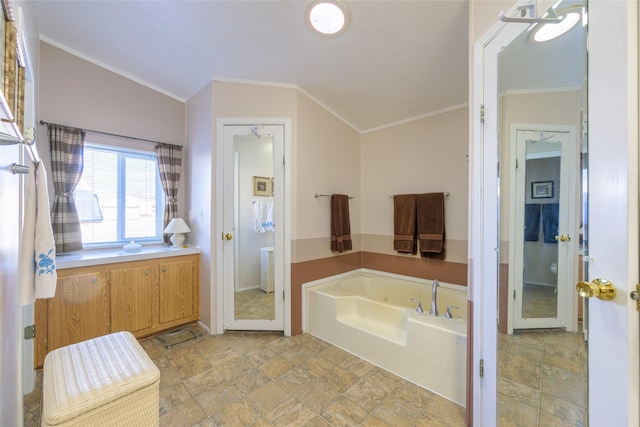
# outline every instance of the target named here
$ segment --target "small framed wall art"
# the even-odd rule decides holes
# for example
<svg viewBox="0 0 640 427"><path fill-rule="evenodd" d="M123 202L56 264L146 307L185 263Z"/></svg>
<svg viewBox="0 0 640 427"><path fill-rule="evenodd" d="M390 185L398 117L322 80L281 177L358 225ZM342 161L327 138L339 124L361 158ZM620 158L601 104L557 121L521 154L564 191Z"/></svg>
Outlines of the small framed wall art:
<svg viewBox="0 0 640 427"><path fill-rule="evenodd" d="M539 182L531 182L531 196L533 199L552 198L554 197L554 181L541 181Z"/></svg>
<svg viewBox="0 0 640 427"><path fill-rule="evenodd" d="M272 196L272 178L267 177L253 176L253 196Z"/></svg>

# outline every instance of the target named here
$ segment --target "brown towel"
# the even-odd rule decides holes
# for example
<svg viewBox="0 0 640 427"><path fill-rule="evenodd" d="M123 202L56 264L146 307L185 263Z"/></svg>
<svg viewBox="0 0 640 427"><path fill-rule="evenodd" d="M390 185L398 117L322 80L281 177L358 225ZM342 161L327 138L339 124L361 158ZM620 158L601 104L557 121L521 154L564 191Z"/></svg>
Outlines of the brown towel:
<svg viewBox="0 0 640 427"><path fill-rule="evenodd" d="M403 253L407 253L416 254L416 195L412 194L394 195L394 250Z"/></svg>
<svg viewBox="0 0 640 427"><path fill-rule="evenodd" d="M348 195L339 194L333 194L331 200L331 250L340 253L352 249L352 243L350 233L349 200Z"/></svg>
<svg viewBox="0 0 640 427"><path fill-rule="evenodd" d="M430 193L426 194L420 194L416 196L418 236L421 256L426 257L432 254L443 254L445 247L445 228L444 205L444 193Z"/></svg>

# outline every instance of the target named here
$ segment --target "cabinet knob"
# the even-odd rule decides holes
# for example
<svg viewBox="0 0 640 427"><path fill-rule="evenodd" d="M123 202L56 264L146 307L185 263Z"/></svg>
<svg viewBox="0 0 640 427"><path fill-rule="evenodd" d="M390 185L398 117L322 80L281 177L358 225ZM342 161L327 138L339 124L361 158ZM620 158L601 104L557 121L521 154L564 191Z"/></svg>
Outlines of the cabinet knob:
<svg viewBox="0 0 640 427"><path fill-rule="evenodd" d="M166 272L167 271L167 267L162 267L162 272Z"/></svg>
<svg viewBox="0 0 640 427"><path fill-rule="evenodd" d="M150 271L149 270L145 270L145 275L151 274L150 273Z"/></svg>
<svg viewBox="0 0 640 427"><path fill-rule="evenodd" d="M93 283L97 283L98 280L97 277L93 276L91 279L92 284Z"/></svg>

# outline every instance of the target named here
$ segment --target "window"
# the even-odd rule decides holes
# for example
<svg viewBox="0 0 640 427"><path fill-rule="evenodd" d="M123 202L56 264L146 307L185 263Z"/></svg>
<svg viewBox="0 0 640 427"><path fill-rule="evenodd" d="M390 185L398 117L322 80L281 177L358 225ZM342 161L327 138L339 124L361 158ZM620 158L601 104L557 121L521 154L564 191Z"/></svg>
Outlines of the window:
<svg viewBox="0 0 640 427"><path fill-rule="evenodd" d="M162 242L164 195L160 182L155 153L84 143L84 166L82 176L75 192L75 200L81 226L83 243L84 247L126 243L134 240L138 242Z"/></svg>

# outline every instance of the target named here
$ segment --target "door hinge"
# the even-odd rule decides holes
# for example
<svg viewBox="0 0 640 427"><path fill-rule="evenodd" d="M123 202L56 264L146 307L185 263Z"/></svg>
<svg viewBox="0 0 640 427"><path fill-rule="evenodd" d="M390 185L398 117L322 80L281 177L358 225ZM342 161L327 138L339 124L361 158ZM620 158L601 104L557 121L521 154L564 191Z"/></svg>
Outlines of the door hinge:
<svg viewBox="0 0 640 427"><path fill-rule="evenodd" d="M630 293L630 298L636 301L636 310L639 311L640 311L640 284L636 284L636 289Z"/></svg>
<svg viewBox="0 0 640 427"><path fill-rule="evenodd" d="M285 301L285 292L284 289L282 294L283 296L283 301Z"/></svg>
<svg viewBox="0 0 640 427"><path fill-rule="evenodd" d="M484 123L485 121L485 106L486 105L482 104L480 106L480 123Z"/></svg>
<svg viewBox="0 0 640 427"><path fill-rule="evenodd" d="M515 168L518 169L518 159L516 159L515 164Z"/></svg>
<svg viewBox="0 0 640 427"><path fill-rule="evenodd" d="M480 378L483 378L484 376L484 359L480 359L479 370L479 374Z"/></svg>
<svg viewBox="0 0 640 427"><path fill-rule="evenodd" d="M34 339L36 335L36 332L35 325L29 325L24 328L24 339L28 340L29 339Z"/></svg>
<svg viewBox="0 0 640 427"><path fill-rule="evenodd" d="M516 291L514 288L513 294L513 298L515 301L516 297Z"/></svg>

